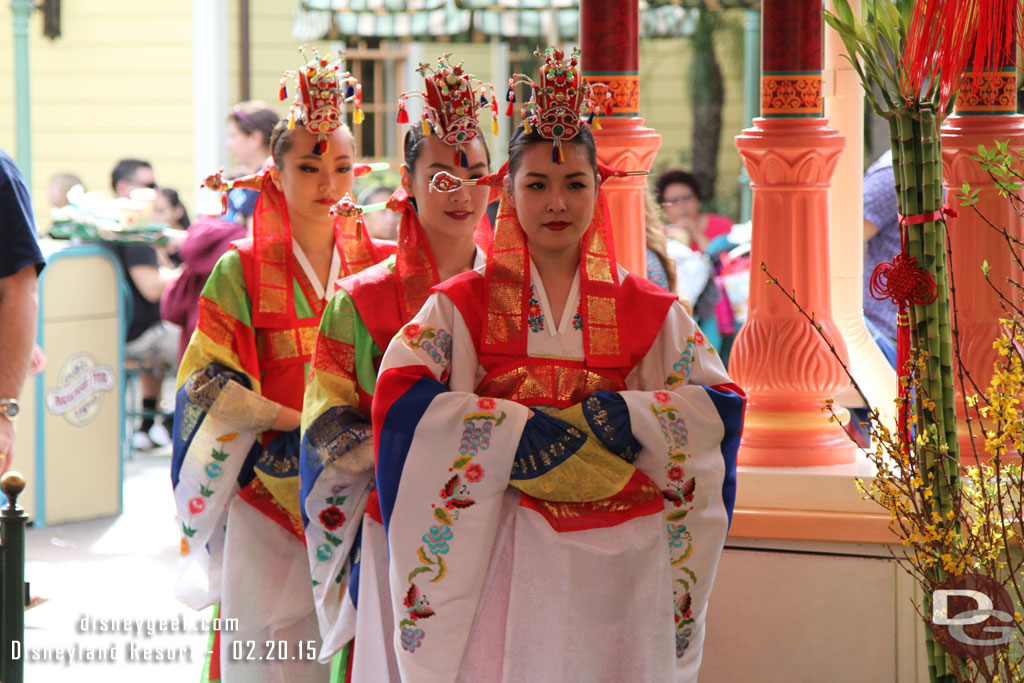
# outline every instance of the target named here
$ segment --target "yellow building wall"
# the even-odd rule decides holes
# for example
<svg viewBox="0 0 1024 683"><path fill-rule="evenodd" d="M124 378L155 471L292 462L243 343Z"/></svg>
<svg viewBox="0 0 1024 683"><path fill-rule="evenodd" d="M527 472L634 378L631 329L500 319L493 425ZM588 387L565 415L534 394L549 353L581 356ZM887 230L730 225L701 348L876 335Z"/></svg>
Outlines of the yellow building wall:
<svg viewBox="0 0 1024 683"><path fill-rule="evenodd" d="M645 125L654 128L662 137L662 145L652 169L652 176L669 169L691 170L691 154L693 135L693 118L689 79L692 51L688 38L642 40L640 47L640 115L645 118ZM727 48L728 42L721 37L716 43L716 51L725 81L725 95L719 153L715 203L718 212L737 218L739 205L737 180L742 164L734 144L734 137L747 125L743 118L742 55L731 53Z"/></svg>
<svg viewBox="0 0 1024 683"><path fill-rule="evenodd" d="M184 191L186 197L191 195L193 156L191 2L138 2L134 0L62 0L61 37L51 41L43 36L41 14L34 11L30 26L29 50L33 164L31 185L38 226L43 231L49 226L49 204L45 195L50 176L63 171L80 175L88 189L111 194L110 173L117 159L135 157L151 161L159 183ZM0 146L16 159L12 17L6 3L0 11Z"/></svg>

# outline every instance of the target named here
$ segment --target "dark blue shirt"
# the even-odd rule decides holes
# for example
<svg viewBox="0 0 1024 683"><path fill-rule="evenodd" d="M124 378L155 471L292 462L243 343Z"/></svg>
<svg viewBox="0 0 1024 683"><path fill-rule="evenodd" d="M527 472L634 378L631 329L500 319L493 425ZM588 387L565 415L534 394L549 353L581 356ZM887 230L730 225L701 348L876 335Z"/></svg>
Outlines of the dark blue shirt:
<svg viewBox="0 0 1024 683"><path fill-rule="evenodd" d="M243 225L247 224L247 219L254 215L256 202L259 196L259 192L255 190L242 188L234 188L228 192L227 210L223 218L228 221Z"/></svg>
<svg viewBox="0 0 1024 683"><path fill-rule="evenodd" d="M13 161L4 151L0 149L0 278L10 277L26 266L35 265L37 272L42 269L45 262L37 242L31 199L22 174Z"/></svg>

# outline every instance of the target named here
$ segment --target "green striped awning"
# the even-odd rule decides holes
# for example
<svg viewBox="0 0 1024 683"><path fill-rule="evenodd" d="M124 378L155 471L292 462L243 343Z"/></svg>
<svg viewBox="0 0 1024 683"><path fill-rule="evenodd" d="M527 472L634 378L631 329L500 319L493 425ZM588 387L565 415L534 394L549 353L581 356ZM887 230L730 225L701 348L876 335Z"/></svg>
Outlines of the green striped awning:
<svg viewBox="0 0 1024 683"><path fill-rule="evenodd" d="M578 0L302 0L297 9L293 26L293 35L299 41L319 40L333 35L390 38L427 39L438 36L459 36L467 34L473 28L487 36L546 40L551 34L551 22L556 20L559 40L572 41L579 39L579 19ZM696 25L696 11L671 4L649 7L642 1L640 12L640 37L678 37L692 34Z"/></svg>

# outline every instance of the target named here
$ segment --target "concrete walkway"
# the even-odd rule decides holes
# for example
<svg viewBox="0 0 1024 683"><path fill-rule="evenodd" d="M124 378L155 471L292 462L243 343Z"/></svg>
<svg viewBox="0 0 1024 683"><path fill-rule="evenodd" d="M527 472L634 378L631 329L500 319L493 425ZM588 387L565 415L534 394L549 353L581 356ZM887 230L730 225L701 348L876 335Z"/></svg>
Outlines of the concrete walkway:
<svg viewBox="0 0 1024 683"><path fill-rule="evenodd" d="M180 683L199 680L207 647L207 633L200 631L211 610L197 613L173 599L172 591L180 545L169 476L170 448L138 453L125 467L124 510L118 517L27 530L27 576L33 595L47 600L26 612L25 680L29 682L96 681L112 682Z"/></svg>

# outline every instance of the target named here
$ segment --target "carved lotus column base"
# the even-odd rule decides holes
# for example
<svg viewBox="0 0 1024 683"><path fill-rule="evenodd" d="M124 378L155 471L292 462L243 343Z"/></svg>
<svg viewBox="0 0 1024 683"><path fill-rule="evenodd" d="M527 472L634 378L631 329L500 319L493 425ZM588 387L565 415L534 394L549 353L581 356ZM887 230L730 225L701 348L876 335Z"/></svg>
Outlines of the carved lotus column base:
<svg viewBox="0 0 1024 683"><path fill-rule="evenodd" d="M996 226L1005 226L1010 235L1024 240L1024 224L1008 199L1000 197L993 181L972 157L980 144L991 150L997 141L1008 143L1010 152L1019 155L1024 147L1024 115L955 115L948 118L942 128L943 175L947 201L960 215L948 218L951 259L950 265L957 303L956 317L961 360L976 385L986 392L993 375L993 365L999 355L991 344L1004 332L999 320L1004 314L997 295L986 282L982 269L983 263L988 262L990 280L1002 289L1007 298L1020 300L1020 292L1006 284L1008 279L1021 282L1021 273L1008 253L1004 237L986 224L982 216ZM988 457L984 449L983 424L974 419L975 440L973 446L964 420L963 399L957 381L956 404L962 463L973 465L975 449L982 460ZM964 182L979 190L976 208L962 207L957 197Z"/></svg>
<svg viewBox="0 0 1024 683"><path fill-rule="evenodd" d="M617 262L633 273L646 278L645 199L647 177L610 178L602 186L609 203ZM593 131L596 142L599 163L624 170L650 170L661 144L661 137L654 130L643 126L644 119L637 117L628 118L600 117L602 129Z"/></svg>
<svg viewBox="0 0 1024 683"><path fill-rule="evenodd" d="M849 412L837 406L836 411L839 422L830 421L831 415L821 411L820 406L801 409L779 407L774 411L770 405L763 405L752 402L748 405L739 454L739 464L754 466L816 466L840 464L853 462L856 452L847 434L840 426L849 420Z"/></svg>
<svg viewBox="0 0 1024 683"><path fill-rule="evenodd" d="M729 371L735 381L747 391L748 403L745 426L738 454L739 464L765 466L813 466L853 463L857 449L838 423L830 421L824 403L849 383L839 359L846 363L846 349L832 316L829 266L828 195L830 180L844 145L844 138L818 118L758 119L735 140L750 176L753 193L753 220L752 265L748 321L738 334L732 350ZM818 333L777 285L769 285L759 268L762 261L786 292L790 292L837 349L838 360L830 351Z"/></svg>

